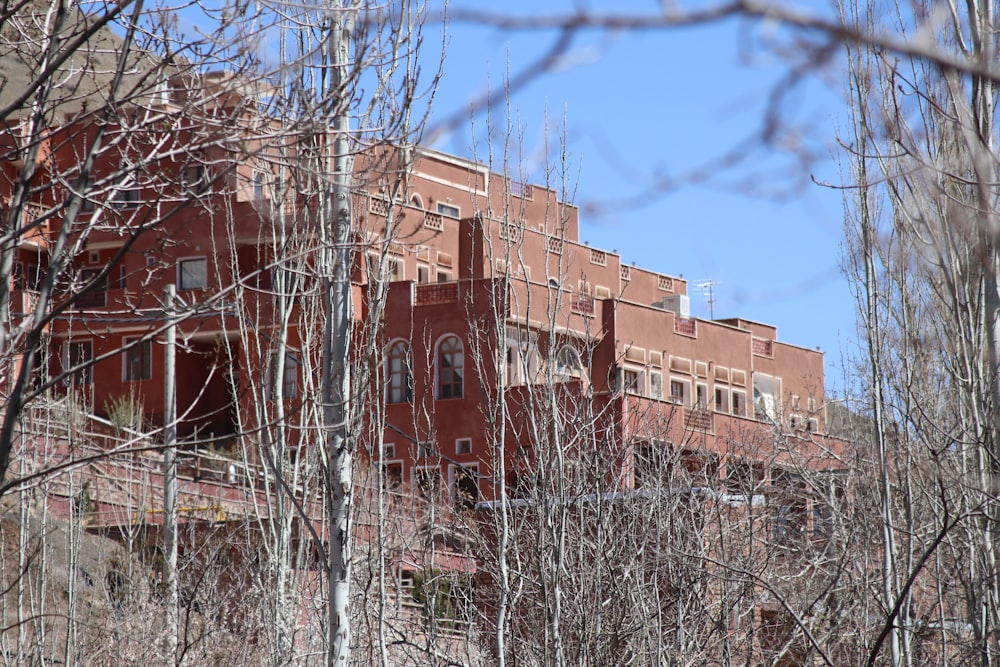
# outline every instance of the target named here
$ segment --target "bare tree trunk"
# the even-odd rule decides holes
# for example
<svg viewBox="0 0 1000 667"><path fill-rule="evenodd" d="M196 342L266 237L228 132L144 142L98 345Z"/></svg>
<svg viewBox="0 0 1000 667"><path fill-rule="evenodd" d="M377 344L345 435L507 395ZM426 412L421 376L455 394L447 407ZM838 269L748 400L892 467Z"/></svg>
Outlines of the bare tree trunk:
<svg viewBox="0 0 1000 667"><path fill-rule="evenodd" d="M327 468L327 496L329 521L328 604L328 667L340 667L349 664L351 645L351 623L350 610L352 545L353 451L355 444L349 431L351 420L351 384L350 361L353 314L350 276L352 223L350 202L353 166L349 141L348 104L344 97L348 77L344 73L350 62L350 44L356 21L355 9L349 8L341 15L331 15L329 42L331 69L330 88L338 110L334 119L333 154L333 182L331 208L332 219L319 222L324 227L332 225L332 236L322 249L323 261L321 273L325 288L326 312L322 368L322 397Z"/></svg>
<svg viewBox="0 0 1000 667"><path fill-rule="evenodd" d="M177 511L176 408L176 326L173 322L174 315L175 285L167 285L164 302L166 316L171 320L165 333L164 356L164 403L163 498L163 582L166 611L165 648L168 661L174 664L178 658L179 616L179 598L177 574L178 558Z"/></svg>

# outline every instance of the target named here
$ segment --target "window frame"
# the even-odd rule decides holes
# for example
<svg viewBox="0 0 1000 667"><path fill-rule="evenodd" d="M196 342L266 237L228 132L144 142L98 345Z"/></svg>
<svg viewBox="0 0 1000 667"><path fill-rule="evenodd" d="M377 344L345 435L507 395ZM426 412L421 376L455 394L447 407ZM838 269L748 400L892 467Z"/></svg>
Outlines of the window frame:
<svg viewBox="0 0 1000 667"><path fill-rule="evenodd" d="M431 502L436 501L440 496L445 480L439 465L424 465L422 466L415 466L411 469L412 487L415 492L421 497ZM425 480L433 483L433 486L428 486L423 483Z"/></svg>
<svg viewBox="0 0 1000 667"><path fill-rule="evenodd" d="M731 414L732 408L730 394L730 387L716 384L714 390L714 411L723 414ZM721 395L722 400L719 399Z"/></svg>
<svg viewBox="0 0 1000 667"><path fill-rule="evenodd" d="M386 353L385 382L386 387L385 396L386 403L393 404L413 403L413 384L412 359L411 349L409 343L403 339L398 339L390 343ZM397 360L399 364L399 368L394 367Z"/></svg>
<svg viewBox="0 0 1000 667"><path fill-rule="evenodd" d="M66 384L74 386L85 386L93 384L93 373L94 351L93 339L71 339L66 341L64 349L64 371L68 371L77 366L81 367L79 371L66 378ZM87 350L86 356L78 354L76 350Z"/></svg>
<svg viewBox="0 0 1000 667"><path fill-rule="evenodd" d="M192 256L177 259L177 287L178 291L185 291L199 289L206 289L208 286L208 262L206 256ZM184 265L194 264L200 262L204 268L203 280L200 285L188 285L184 278L185 276Z"/></svg>
<svg viewBox="0 0 1000 667"><path fill-rule="evenodd" d="M676 404L684 406L689 406L691 397L691 383L688 379L675 376L669 376L669 401ZM681 388L680 396L674 392L675 385Z"/></svg>
<svg viewBox="0 0 1000 667"><path fill-rule="evenodd" d="M435 371L436 390L435 395L438 400L464 399L465 380L464 375L464 346L460 338L453 334L446 334L438 343L435 355L436 366Z"/></svg>
<svg viewBox="0 0 1000 667"><path fill-rule="evenodd" d="M111 203L113 208L121 210L133 209L138 207L141 202L141 187L132 179L123 179L112 193L112 198Z"/></svg>
<svg viewBox="0 0 1000 667"><path fill-rule="evenodd" d="M152 342L151 338L135 337L124 337L123 341L122 360L122 382L137 382L151 380L153 373ZM133 371L138 368L138 377L133 377Z"/></svg>
<svg viewBox="0 0 1000 667"><path fill-rule="evenodd" d="M732 411L731 414L740 417L747 417L747 392L743 390L739 390L733 389L730 393L730 399Z"/></svg>
<svg viewBox="0 0 1000 667"><path fill-rule="evenodd" d="M626 394L639 395L645 395L645 380L643 370L636 367L628 366L623 366L621 373L621 384L622 392ZM628 381L631 375L634 381Z"/></svg>
<svg viewBox="0 0 1000 667"><path fill-rule="evenodd" d="M459 510L469 510L474 509L482 494L479 484L481 478L478 461L471 463L463 464L455 463L449 464L448 471L448 482L449 496L452 506ZM472 474L469 476L475 481L476 495L470 502L459 497L459 479L460 471L466 471Z"/></svg>
<svg viewBox="0 0 1000 667"><path fill-rule="evenodd" d="M435 209L438 214L453 218L460 219L461 215L461 211L460 207L444 202L436 202L436 206Z"/></svg>
<svg viewBox="0 0 1000 667"><path fill-rule="evenodd" d="M282 373L281 400L295 400L299 394L299 388L298 375L301 364L292 350L286 348ZM267 380L267 398L271 401L275 400L275 372L277 353L272 353L269 361Z"/></svg>

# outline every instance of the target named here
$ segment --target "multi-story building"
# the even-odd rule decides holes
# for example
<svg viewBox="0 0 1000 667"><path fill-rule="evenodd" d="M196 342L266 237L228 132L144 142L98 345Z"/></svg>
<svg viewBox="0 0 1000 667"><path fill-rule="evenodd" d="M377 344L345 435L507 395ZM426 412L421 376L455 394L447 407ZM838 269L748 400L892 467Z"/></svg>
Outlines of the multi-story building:
<svg viewBox="0 0 1000 667"><path fill-rule="evenodd" d="M511 423L502 439L529 459L532 445L521 420L538 418L541 387L570 402L577 424L583 409L593 418L592 437L614 444L618 470L608 472L622 489L640 484L659 447L674 447L718 470L729 460L755 457L733 450L757 433L791 435L797 451L810 448L825 431L823 358L820 352L778 341L776 327L741 318L710 320L691 316L686 280L626 264L617 253L580 243L578 211L550 188L516 182L476 162L421 149L391 198L384 193L378 164L361 159L354 205L357 224L354 279L359 323L374 296L369 287L380 270L388 286L384 299L381 373L387 421L383 453L390 476L407 482L438 473L449 489L489 501L498 495L493 451L498 431L488 432L487 404L504 395L503 413ZM313 224L307 203L279 189L280 175L264 155L237 165L207 148L136 172L140 179L107 187L104 200L85 200L77 224L87 226L77 256L75 288L89 287L51 321L51 371L78 369L68 380L96 413L108 415L123 398L141 406L151 424L161 422L164 370L158 349L167 317L162 297L166 284L176 285L181 308L176 315L183 345L178 357L178 403L182 436L223 444L267 413L250 399L251 389L272 382L278 333L286 350L281 395L296 411L309 400L315 334L301 329L318 321L310 303L320 298L309 276L315 244L301 226ZM15 275L24 308L61 222L56 216L24 238ZM77 152L73 139L87 134L66 129L48 158L55 173L70 171ZM158 223L142 234L126 235L152 217ZM285 296L284 330L273 302ZM270 401L279 390L267 386L259 396ZM383 239L387 219L394 226L390 240ZM522 463L507 462L512 480ZM176 208L169 217L158 217L168 205ZM280 236L291 224L300 231Z"/></svg>
<svg viewBox="0 0 1000 667"><path fill-rule="evenodd" d="M623 263L619 254L580 243L578 209L562 201L556 187L524 184L475 161L427 150L384 150L359 153L352 196L355 403L359 470L358 483L405 488L463 511L476 507L485 526L495 509L555 496L567 502L641 497L649 488L679 485L731 507L754 506L769 493L771 535L778 541L826 531L822 494L802 483L803 471L832 469L839 442L826 436L823 358L820 352L779 341L776 327L737 317L717 320L692 317L686 280ZM185 448L235 452L266 462L274 476L318 448L323 427L320 385L328 267L324 175L308 165L314 142L286 135L277 122L255 116L252 102L217 74L197 82L228 91L214 97L195 123L189 110L172 127L159 120L134 128L113 120L102 127L107 146L94 154L92 171L81 179L80 155L88 155L95 128L84 116L46 133L27 204L19 201L19 127L8 128L2 198L26 214L18 231L10 315L15 319L37 309L39 294L49 295L44 322L48 356L38 355L35 388L56 381L88 411L117 425L162 427L166 364L162 348L166 328L175 326L178 430ZM400 582L443 566L421 545L398 548ZM168 86L151 107L170 119L174 94ZM237 486L241 474L230 464L215 480ZM167 286L176 288L176 302L166 303ZM455 570L468 575L470 555Z"/></svg>

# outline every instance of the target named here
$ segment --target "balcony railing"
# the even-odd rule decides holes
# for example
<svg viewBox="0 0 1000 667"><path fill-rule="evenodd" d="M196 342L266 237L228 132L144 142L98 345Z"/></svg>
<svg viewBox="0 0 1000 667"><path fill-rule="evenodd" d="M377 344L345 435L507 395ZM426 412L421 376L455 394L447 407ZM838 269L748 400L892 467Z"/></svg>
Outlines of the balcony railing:
<svg viewBox="0 0 1000 667"><path fill-rule="evenodd" d="M437 231L443 231L444 228L443 217L440 213L425 212L423 221L423 225L425 228Z"/></svg>
<svg viewBox="0 0 1000 667"><path fill-rule="evenodd" d="M754 337L752 340L752 353L757 356L772 357L773 355L773 341L768 339L763 339Z"/></svg>
<svg viewBox="0 0 1000 667"><path fill-rule="evenodd" d="M697 336L696 320L692 319L686 319L676 318L674 326L675 333L690 336Z"/></svg>
<svg viewBox="0 0 1000 667"><path fill-rule="evenodd" d="M450 303L454 303L458 301L458 283L447 283L420 285L416 285L416 292L415 301L416 305L429 305Z"/></svg>
<svg viewBox="0 0 1000 667"><path fill-rule="evenodd" d="M712 431L714 426L714 413L707 409L703 408L684 408L684 422L685 428L706 431Z"/></svg>
<svg viewBox="0 0 1000 667"><path fill-rule="evenodd" d="M594 298L588 294L574 294L571 300L571 311L576 314L582 315L588 317L593 317L595 312L595 307Z"/></svg>

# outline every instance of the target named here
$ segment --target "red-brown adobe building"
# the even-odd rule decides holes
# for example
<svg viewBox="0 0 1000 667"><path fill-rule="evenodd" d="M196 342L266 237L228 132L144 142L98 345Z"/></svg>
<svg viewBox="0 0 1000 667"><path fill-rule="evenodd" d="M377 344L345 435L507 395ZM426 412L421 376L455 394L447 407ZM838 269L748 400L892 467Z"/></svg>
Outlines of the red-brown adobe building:
<svg viewBox="0 0 1000 667"><path fill-rule="evenodd" d="M640 485L659 449L682 451L693 467L717 471L744 459L779 461L795 452L819 456L825 425L822 354L777 340L777 328L741 318L710 320L690 317L686 280L621 263L619 255L580 243L578 211L551 188L520 183L475 162L421 148L399 178L396 151L371 151L357 157L354 201L356 258L353 275L359 330L376 301L382 309L372 381L385 405L381 448L369 449L393 479L439 489L453 498L494 500L501 480L513 489L524 482L542 432L565 445L606 448L605 475L621 490ZM232 92L218 104L214 118L167 133L160 127L127 136L122 149L100 155L73 223L65 223L67 185L40 188L31 209L47 212L20 237L13 306L27 313L55 242L76 243L74 284L60 286L64 297L49 324L49 372L72 386L92 412L106 416L135 405L152 425L162 423L164 372L160 343L165 324L176 319L182 343L177 365L179 432L193 443L231 447L240 434L262 432L281 419L293 433L306 433L303 412L315 398L319 281L312 273L316 243L314 203L274 156L292 141L247 143L236 160L217 140L223 129L251 117ZM48 138L36 180L43 183L47 174L70 175L95 129L79 122L61 127ZM172 319L162 303L166 284L176 285L181 306ZM143 146L167 140L166 158L144 162ZM785 452L755 444L761 433L793 444ZM373 289L372 275L382 270L388 286L384 295ZM9 199L18 165L4 164Z"/></svg>

